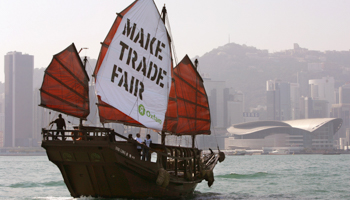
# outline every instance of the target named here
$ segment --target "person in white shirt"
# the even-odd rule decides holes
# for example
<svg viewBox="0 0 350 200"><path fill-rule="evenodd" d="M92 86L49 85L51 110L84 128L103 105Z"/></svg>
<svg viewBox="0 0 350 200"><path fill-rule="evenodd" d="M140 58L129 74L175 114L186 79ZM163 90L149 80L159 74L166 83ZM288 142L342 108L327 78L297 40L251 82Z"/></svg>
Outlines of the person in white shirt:
<svg viewBox="0 0 350 200"><path fill-rule="evenodd" d="M142 139L140 137L140 133L137 133L135 139L138 143L142 144ZM142 149L141 145L137 145L137 151L139 152L139 156L141 157L141 153Z"/></svg>
<svg viewBox="0 0 350 200"><path fill-rule="evenodd" d="M143 151L142 160L145 161L145 160L150 161L151 155L149 152L149 148L144 148ZM152 143L151 137L149 133L148 135L147 133L146 138L143 143L148 147L150 147L150 146Z"/></svg>

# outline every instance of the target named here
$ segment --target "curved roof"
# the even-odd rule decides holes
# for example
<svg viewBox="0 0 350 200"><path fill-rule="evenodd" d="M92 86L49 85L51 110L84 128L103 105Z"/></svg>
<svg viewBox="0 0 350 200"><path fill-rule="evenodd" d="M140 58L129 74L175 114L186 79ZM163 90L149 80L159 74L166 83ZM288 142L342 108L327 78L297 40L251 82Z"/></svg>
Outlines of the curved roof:
<svg viewBox="0 0 350 200"><path fill-rule="evenodd" d="M333 133L334 134L339 130L342 124L342 118L314 118L312 119L304 119L284 121L283 122L279 121L260 121L250 122L233 125L226 130L230 133L237 135L246 135L254 133L256 134L261 133L272 133L277 130L300 129L311 133L328 123L333 123L334 128Z"/></svg>
<svg viewBox="0 0 350 200"><path fill-rule="evenodd" d="M302 129L312 132L316 130L322 126L328 123L334 123L334 133L336 133L340 128L342 124L342 119L340 118L315 118L311 119L302 119L285 121L283 121L293 127Z"/></svg>
<svg viewBox="0 0 350 200"><path fill-rule="evenodd" d="M253 121L255 122L250 122L238 124L233 125L233 127L241 129L250 129L255 127L268 126L286 126L290 127L290 125L286 123L279 121Z"/></svg>

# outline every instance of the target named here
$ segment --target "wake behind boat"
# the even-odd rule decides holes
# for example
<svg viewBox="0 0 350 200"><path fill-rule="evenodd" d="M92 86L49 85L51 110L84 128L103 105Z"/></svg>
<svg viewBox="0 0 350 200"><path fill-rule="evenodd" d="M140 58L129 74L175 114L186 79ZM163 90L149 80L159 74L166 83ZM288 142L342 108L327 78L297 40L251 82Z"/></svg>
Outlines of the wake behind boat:
<svg viewBox="0 0 350 200"><path fill-rule="evenodd" d="M213 169L218 161L222 162L225 157L223 151L216 154L212 152L205 154L199 149L195 147L195 137L199 134L209 135L211 122L207 95L201 78L192 62L187 55L174 69L172 60L171 40L165 26L166 8L163 8L161 17L153 0L138 0L119 13L106 38L102 44L94 75L98 101L97 105L101 123L121 123L126 125L146 128L159 131L161 135L161 144L151 144L150 148L142 144L142 148L154 153L157 160L151 161L145 161L141 159L140 154L137 148L140 144L109 128L84 126L83 122L90 113L89 80L85 69L86 59L82 62L74 44L54 56L52 61L45 72L43 83L41 89L41 102L40 106L72 116L80 119L80 123L72 130L54 130L42 129L43 139L42 144L50 161L57 165L61 172L68 189L73 197L87 196L100 197L144 198L151 197L178 197L192 194L197 184L206 179L210 187L214 183ZM185 147L166 145L165 140L167 135L186 136L192 136L192 147Z"/></svg>

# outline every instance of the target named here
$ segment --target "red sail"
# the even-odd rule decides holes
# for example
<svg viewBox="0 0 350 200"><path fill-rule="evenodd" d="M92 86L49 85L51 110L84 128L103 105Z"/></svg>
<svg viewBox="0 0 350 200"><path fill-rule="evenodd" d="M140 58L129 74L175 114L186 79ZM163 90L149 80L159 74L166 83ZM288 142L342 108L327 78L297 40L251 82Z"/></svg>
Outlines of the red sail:
<svg viewBox="0 0 350 200"><path fill-rule="evenodd" d="M175 81L176 80L172 79L171 88L169 95L168 105L167 110L165 117L165 120L163 126L163 131L175 134L176 132L177 124L178 120L177 107L177 103L175 87ZM174 70L172 65L172 71L171 69L172 77L174 77Z"/></svg>
<svg viewBox="0 0 350 200"><path fill-rule="evenodd" d="M210 116L209 105L207 95L204 87L202 78L198 73L196 69L187 55L186 55L180 63L175 67L174 72L176 94L177 100L178 120L176 132L175 134L180 135L185 135L210 134L210 125L211 121Z"/></svg>
<svg viewBox="0 0 350 200"><path fill-rule="evenodd" d="M88 88L89 79L81 60L73 42L73 44L54 56L50 64L45 71L44 78L40 91L41 95L41 102L40 106L76 117L84 119L89 115L89 86Z"/></svg>
<svg viewBox="0 0 350 200"><path fill-rule="evenodd" d="M117 109L116 109L113 107L102 101L98 95L98 105L100 120L102 123L117 122L123 122L124 124L137 126L141 126L143 127L140 123L128 116L123 113Z"/></svg>

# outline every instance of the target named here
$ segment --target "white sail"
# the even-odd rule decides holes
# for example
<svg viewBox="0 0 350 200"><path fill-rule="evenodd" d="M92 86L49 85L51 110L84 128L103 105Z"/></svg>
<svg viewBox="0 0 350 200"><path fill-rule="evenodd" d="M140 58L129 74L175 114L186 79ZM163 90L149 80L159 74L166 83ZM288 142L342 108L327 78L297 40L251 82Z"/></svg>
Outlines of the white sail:
<svg viewBox="0 0 350 200"><path fill-rule="evenodd" d="M108 49L97 76L96 91L103 101L114 107L149 128L160 130L162 129L165 115L168 103L168 99L171 83L171 55L168 37L166 29L153 0L139 0L123 17L118 29Z"/></svg>

